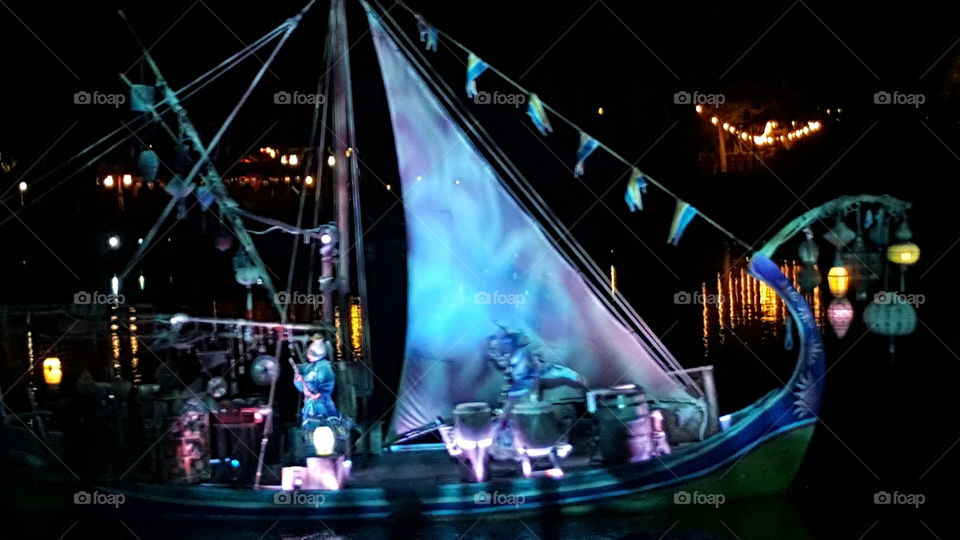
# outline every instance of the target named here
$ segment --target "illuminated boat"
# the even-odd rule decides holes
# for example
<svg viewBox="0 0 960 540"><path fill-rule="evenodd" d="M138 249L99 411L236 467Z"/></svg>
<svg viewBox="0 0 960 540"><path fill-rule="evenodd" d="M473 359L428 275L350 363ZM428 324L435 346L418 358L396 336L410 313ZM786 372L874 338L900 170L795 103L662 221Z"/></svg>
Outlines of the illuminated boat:
<svg viewBox="0 0 960 540"><path fill-rule="evenodd" d="M163 485L123 482L80 483L69 478L34 480L15 497L21 502L41 501L46 512L55 507L119 515L195 517L201 519L347 519L410 516L461 517L535 511L548 507L577 508L600 506L640 511L687 502L698 494L721 495L727 500L781 493L791 485L813 434L824 388L824 346L810 306L772 259L778 247L808 226L856 204L868 203L903 212L903 203L886 197L863 196L840 199L800 216L750 258L749 272L781 297L797 329L799 357L790 381L742 410L717 418L707 397L707 389L689 378L658 338L618 293L612 297L575 265L571 254L585 254L569 235L552 236L526 206L539 200L529 193L517 196L528 184L507 182L517 172L502 160L495 169L487 156L503 157L472 124L465 124L448 88L431 76L428 68L386 15L365 4L390 107L408 227L408 324L404 370L390 433L395 437L446 416L460 403L495 401L502 379L478 350L496 320L526 329L551 351L561 351L564 363L583 375L593 388L610 388L628 381L642 386L651 405L671 413L670 418L693 417L694 430L705 435L654 459L598 467L585 456L571 458L560 475L493 475L483 482L464 482L442 446L418 451L396 446L373 467L355 471L350 485L338 490L281 490L279 485L242 489L212 485ZM12 445L14 427L5 427L4 452L8 460L52 462L37 444L19 449ZM123 501L115 507L71 505L80 491ZM497 295L523 295L524 302L501 302ZM588 272L598 270L583 259Z"/></svg>

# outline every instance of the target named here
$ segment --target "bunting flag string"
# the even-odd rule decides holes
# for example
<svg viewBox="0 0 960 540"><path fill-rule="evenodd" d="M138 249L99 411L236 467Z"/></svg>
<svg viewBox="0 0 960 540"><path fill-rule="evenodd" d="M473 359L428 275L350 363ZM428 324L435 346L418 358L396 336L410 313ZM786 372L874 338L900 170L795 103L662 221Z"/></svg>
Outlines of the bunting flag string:
<svg viewBox="0 0 960 540"><path fill-rule="evenodd" d="M537 94L531 93L528 97L528 108L527 113L531 118L534 124L541 133L545 136L549 133L552 133L553 129L546 114L543 104Z"/></svg>
<svg viewBox="0 0 960 540"><path fill-rule="evenodd" d="M466 85L467 95L469 98L473 98L478 95L476 84L476 80L489 66L473 53L471 52L468 57L467 64L467 81Z"/></svg>
<svg viewBox="0 0 960 540"><path fill-rule="evenodd" d="M581 133L574 174L578 178L584 174L584 161L598 148L603 148L610 156L633 169L624 196L627 205L631 212L644 210L642 198L650 184L677 200L677 207L667 242L677 245L686 228L695 216L699 215L709 224L720 232L750 251L754 249L752 245L738 238L718 223L680 199L668 188L653 178L640 172L632 163L608 146L586 134L581 127L554 108L545 103L534 93L524 87L501 71L483 61L467 47L455 38L427 23L425 19L402 1L395 2L416 18L421 42L426 42L426 49L436 51L440 35L449 44L467 53L466 91L469 98L474 98L479 94L476 83L477 78L489 69L526 96L529 104L526 113L543 136L553 132L553 128L547 116L548 111L553 117ZM807 127L812 131L819 129L818 125ZM711 118L711 122L719 125L717 118ZM874 219L880 224L882 218L878 215ZM698 113L703 113L703 107L698 106Z"/></svg>
<svg viewBox="0 0 960 540"><path fill-rule="evenodd" d="M580 133L580 144L577 153L577 160L574 171L574 176L579 177L584 174L584 163L587 157L599 146L599 142L582 131Z"/></svg>
<svg viewBox="0 0 960 540"><path fill-rule="evenodd" d="M676 210L672 222L667 242L677 246L688 225L699 212L687 202L677 199Z"/></svg>
<svg viewBox="0 0 960 540"><path fill-rule="evenodd" d="M625 200L631 212L639 211L643 210L642 194L646 194L648 186L643 174L640 170L635 167L632 170L625 194Z"/></svg>
<svg viewBox="0 0 960 540"><path fill-rule="evenodd" d="M437 52L439 39L437 30L424 19L419 13L415 15L421 42L426 42L426 50Z"/></svg>

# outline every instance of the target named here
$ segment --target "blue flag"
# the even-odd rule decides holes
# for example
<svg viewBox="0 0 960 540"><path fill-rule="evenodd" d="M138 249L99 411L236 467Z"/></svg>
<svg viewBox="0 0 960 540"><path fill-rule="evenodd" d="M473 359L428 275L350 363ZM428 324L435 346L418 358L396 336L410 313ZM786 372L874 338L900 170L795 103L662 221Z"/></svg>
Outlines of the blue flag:
<svg viewBox="0 0 960 540"><path fill-rule="evenodd" d="M426 22L421 15L417 14L416 17L418 29L420 37L420 41L426 43L426 50L436 52L438 49L438 34L436 28Z"/></svg>
<svg viewBox="0 0 960 540"><path fill-rule="evenodd" d="M471 98L475 97L478 93L476 86L476 80L489 66L475 55L475 54L471 52L468 57L467 66L467 80L466 84L467 96Z"/></svg>
<svg viewBox="0 0 960 540"><path fill-rule="evenodd" d="M589 155L599 146L599 142L582 131L580 134L580 145L577 154L577 162L575 166L574 174L577 178L584 174L584 162Z"/></svg>
<svg viewBox="0 0 960 540"><path fill-rule="evenodd" d="M698 213L696 209L684 201L677 199L677 204L675 214L671 225L670 232L667 242L677 246L686 228Z"/></svg>
<svg viewBox="0 0 960 540"><path fill-rule="evenodd" d="M647 192L647 183L643 174L638 168L633 168L627 187L625 195L625 200L631 212L643 211L642 194Z"/></svg>
<svg viewBox="0 0 960 540"><path fill-rule="evenodd" d="M528 108L527 113L531 118L538 130L544 135L551 134L553 130L548 118L543 104L539 97L535 93L531 93L528 98Z"/></svg>

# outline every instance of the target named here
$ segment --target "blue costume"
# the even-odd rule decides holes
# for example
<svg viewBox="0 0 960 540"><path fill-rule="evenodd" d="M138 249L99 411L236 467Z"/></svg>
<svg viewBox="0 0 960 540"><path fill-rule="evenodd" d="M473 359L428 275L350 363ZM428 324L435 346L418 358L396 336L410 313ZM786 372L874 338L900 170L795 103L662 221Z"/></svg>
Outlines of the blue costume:
<svg viewBox="0 0 960 540"><path fill-rule="evenodd" d="M302 424L306 429L308 422L323 419L327 417L340 417L333 400L332 396L335 386L335 375L330 361L324 358L298 366L303 382L295 379L294 383L297 389L303 392L305 384L308 392L315 396L305 395L302 411Z"/></svg>

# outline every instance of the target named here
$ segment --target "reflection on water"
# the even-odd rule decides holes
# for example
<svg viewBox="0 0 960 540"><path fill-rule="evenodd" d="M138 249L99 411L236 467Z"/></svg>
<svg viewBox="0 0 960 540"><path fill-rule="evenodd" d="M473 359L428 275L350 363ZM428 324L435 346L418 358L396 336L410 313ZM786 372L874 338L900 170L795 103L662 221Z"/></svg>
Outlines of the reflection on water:
<svg viewBox="0 0 960 540"><path fill-rule="evenodd" d="M762 340L781 340L785 338L787 313L786 305L770 287L750 275L744 265L737 265L722 273L718 273L714 283L703 283L701 291L703 300L703 341L705 354L709 355L714 345L724 346L731 337L739 344L735 334L741 329L758 330ZM825 319L819 286L810 293L802 293L811 307L818 325L822 330ZM779 266L781 270L799 291L797 278L802 265L795 261L786 261Z"/></svg>

